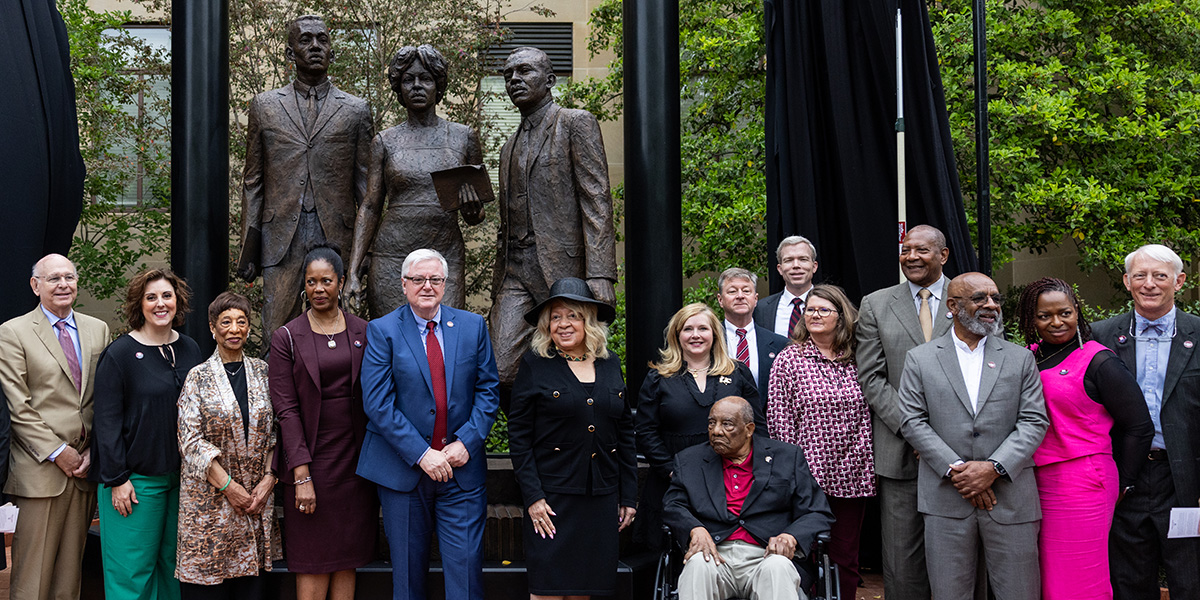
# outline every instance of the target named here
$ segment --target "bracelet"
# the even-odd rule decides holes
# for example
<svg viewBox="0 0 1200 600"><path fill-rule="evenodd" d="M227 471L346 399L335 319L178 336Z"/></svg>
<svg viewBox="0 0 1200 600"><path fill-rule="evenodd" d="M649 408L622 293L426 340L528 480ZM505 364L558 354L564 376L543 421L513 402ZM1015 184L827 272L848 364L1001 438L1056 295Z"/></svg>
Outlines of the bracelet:
<svg viewBox="0 0 1200 600"><path fill-rule="evenodd" d="M218 489L218 492L223 492L229 486L232 481L232 475L230 474L226 483Z"/></svg>
<svg viewBox="0 0 1200 600"><path fill-rule="evenodd" d="M301 479L295 481L293 485L297 486L302 484L309 483L313 480L311 476L308 476Z"/></svg>

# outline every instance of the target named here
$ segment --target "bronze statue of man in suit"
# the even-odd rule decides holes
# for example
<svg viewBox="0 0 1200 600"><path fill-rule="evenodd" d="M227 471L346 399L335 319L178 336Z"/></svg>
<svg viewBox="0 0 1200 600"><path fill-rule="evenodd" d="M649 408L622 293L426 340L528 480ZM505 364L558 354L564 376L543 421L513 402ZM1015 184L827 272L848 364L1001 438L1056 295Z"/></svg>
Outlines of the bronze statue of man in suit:
<svg viewBox="0 0 1200 600"><path fill-rule="evenodd" d="M561 108L552 101L551 90L556 80L549 57L540 49L520 46L509 55L503 70L507 94L522 114L521 125L502 148L499 177L500 226L492 291L493 301L489 322L502 387L512 386L521 355L527 348L532 329L522 316L549 296L551 283L566 276L584 279L598 301L612 305L615 300L616 260L612 201L603 141L596 118L587 111Z"/></svg>
<svg viewBox="0 0 1200 600"><path fill-rule="evenodd" d="M365 195L370 144L374 130L367 102L335 88L326 73L334 55L326 26L320 16L304 15L290 23L285 56L296 65L296 80L284 87L256 95L249 108L243 191L243 243L237 275L250 282L261 272L266 299L263 314L263 338L269 340L274 330L300 313L302 282L301 262L308 249L325 241L338 247L347 260L351 244L357 205Z"/></svg>

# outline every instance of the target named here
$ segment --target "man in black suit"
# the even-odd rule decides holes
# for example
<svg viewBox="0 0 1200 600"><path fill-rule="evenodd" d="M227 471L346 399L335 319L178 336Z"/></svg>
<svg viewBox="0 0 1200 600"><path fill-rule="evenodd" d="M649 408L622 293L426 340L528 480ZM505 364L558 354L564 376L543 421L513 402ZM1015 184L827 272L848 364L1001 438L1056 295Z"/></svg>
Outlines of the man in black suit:
<svg viewBox="0 0 1200 600"><path fill-rule="evenodd" d="M1200 538L1167 539L1171 507L1196 507L1200 501L1200 357L1195 352L1195 345L1200 342L1200 318L1176 309L1173 298L1185 281L1182 260L1172 249L1154 243L1140 247L1125 258L1124 284L1133 297L1134 310L1092 325L1094 339L1115 351L1138 380L1155 427L1149 459L1133 486L1123 490L1115 511L1110 536L1110 571L1115 598L1125 599L1159 598L1158 575L1160 562L1165 566L1170 598L1200 598Z"/></svg>
<svg viewBox="0 0 1200 600"><path fill-rule="evenodd" d="M754 320L758 325L785 337L791 337L791 332L802 316L808 294L813 286L813 278L818 266L816 249L812 242L802 236L794 235L783 239L777 249L777 269L784 280L785 289L778 293L769 296L754 310Z"/></svg>
<svg viewBox="0 0 1200 600"><path fill-rule="evenodd" d="M748 270L736 266L723 271L718 279L718 302L723 310L726 347L729 354L749 367L759 390L759 396L764 407L768 396L769 374L774 358L789 343L788 339L753 323L753 313L758 302L757 285L757 276Z"/></svg>
<svg viewBox="0 0 1200 600"><path fill-rule="evenodd" d="M689 539L678 589L680 600L720 600L731 596L783 600L806 599L794 560L804 558L820 532L829 531L833 518L826 497L814 480L800 447L754 435L753 410L745 399L734 396L717 401L710 410L708 432L710 444L691 447L676 455L671 484L664 499L664 520L678 540Z"/></svg>

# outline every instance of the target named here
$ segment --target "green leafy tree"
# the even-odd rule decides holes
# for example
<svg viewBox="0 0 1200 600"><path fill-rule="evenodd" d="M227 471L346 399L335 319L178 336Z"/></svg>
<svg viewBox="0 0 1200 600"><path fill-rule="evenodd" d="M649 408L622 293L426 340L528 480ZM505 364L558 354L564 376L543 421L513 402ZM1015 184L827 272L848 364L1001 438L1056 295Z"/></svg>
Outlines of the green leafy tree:
<svg viewBox="0 0 1200 600"><path fill-rule="evenodd" d="M1144 243L1166 243L1188 261L1200 257L1200 136L1196 136L1200 110L1200 7L1198 0L1038 0L991 0L987 1L990 158L995 266L1012 259L1011 251L1044 251L1069 239L1079 249L1079 267L1088 273L1099 267L1116 281L1123 255ZM957 161L970 216L974 219L975 185L971 13L970 0L946 0L931 4L930 16L939 51Z"/></svg>
<svg viewBox="0 0 1200 600"><path fill-rule="evenodd" d="M97 12L90 9L85 0L62 0L58 6L66 24L71 52L71 67L75 83L81 150L87 170L84 186L84 208L70 254L79 269L83 289L98 300L122 296L130 274L146 267L146 258L164 253L169 246L169 97L160 83L168 76L168 56L122 29L130 19L129 12ZM122 204L126 192L140 174L145 189L141 207Z"/></svg>
<svg viewBox="0 0 1200 600"><path fill-rule="evenodd" d="M715 305L715 279L712 275L732 266L742 266L764 276L766 272L765 237L765 49L762 0L680 0L680 55L682 213L684 246L683 269L685 278L700 277L700 284L686 291L685 302L702 301ZM591 12L589 48L593 55L609 50L616 55L605 78L571 82L561 102L588 109L602 119L615 119L621 112L623 37L620 0L604 0Z"/></svg>

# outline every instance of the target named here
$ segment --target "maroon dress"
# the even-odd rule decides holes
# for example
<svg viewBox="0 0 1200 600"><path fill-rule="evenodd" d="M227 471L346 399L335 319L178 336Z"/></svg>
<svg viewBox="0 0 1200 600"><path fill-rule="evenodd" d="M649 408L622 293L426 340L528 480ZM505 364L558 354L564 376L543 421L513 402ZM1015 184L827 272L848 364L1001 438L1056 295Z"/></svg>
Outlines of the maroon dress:
<svg viewBox="0 0 1200 600"><path fill-rule="evenodd" d="M363 566L373 559L378 521L377 496L374 484L356 475L359 450L352 420L352 364L351 341L346 331L333 336L337 347L328 349L324 339L319 340L317 356L321 383L321 404L317 434L309 465L315 489L317 509L313 514L303 514L296 507L294 485L284 485L284 540L288 570L297 573L329 573Z"/></svg>

